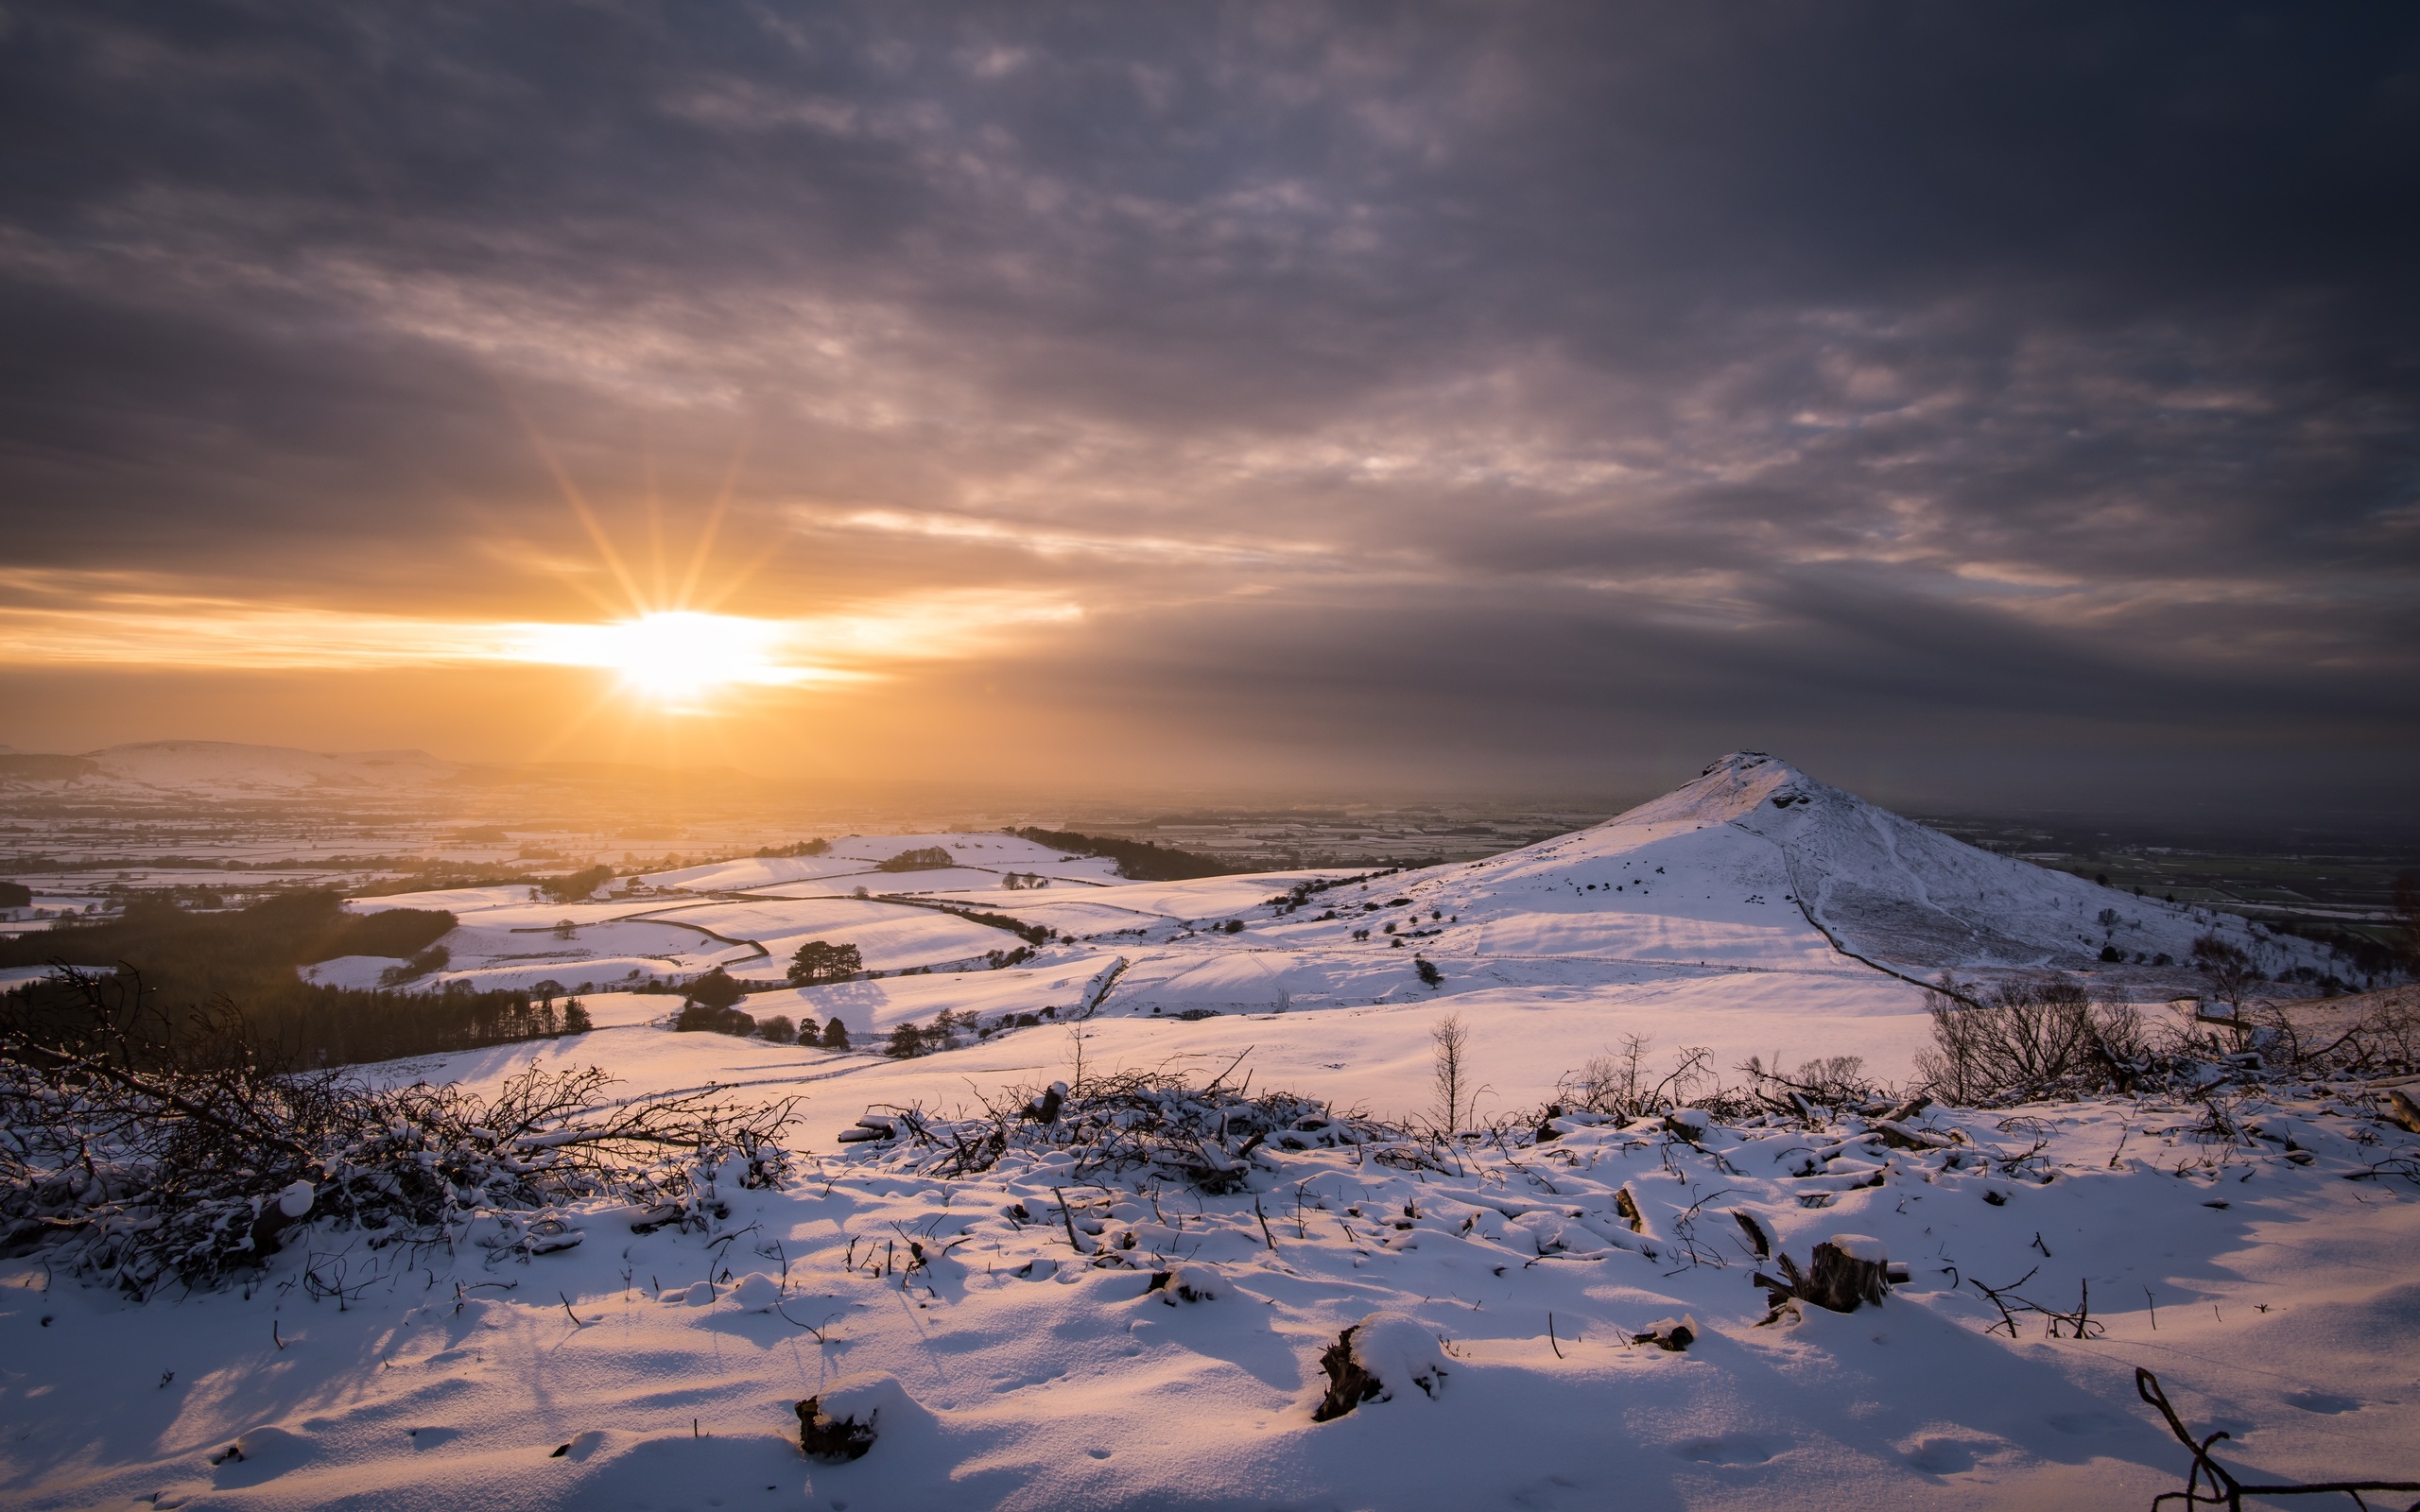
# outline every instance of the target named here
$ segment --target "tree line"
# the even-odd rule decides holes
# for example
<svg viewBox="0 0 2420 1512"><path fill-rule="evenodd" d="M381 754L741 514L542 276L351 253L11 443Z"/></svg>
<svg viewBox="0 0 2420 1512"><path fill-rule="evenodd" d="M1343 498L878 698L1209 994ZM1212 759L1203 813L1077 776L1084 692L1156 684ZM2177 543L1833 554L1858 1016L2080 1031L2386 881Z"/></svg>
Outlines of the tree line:
<svg viewBox="0 0 2420 1512"><path fill-rule="evenodd" d="M1078 832L1025 827L1007 832L1016 836L1063 851L1115 859L1119 876L1137 881L1173 881L1231 874L1245 869L1210 855L1145 841L1091 835Z"/></svg>
<svg viewBox="0 0 2420 1512"><path fill-rule="evenodd" d="M297 967L343 955L424 957L457 923L449 912L401 909L362 916L345 913L337 893L315 890L282 894L232 913L187 913L169 900L136 896L120 916L0 940L0 966L115 967L120 990L135 994L133 1007L172 1024L201 1014L232 1013L241 1020L247 1036L299 1066L331 1066L466 1049L585 1030L586 1011L574 998L562 1004L524 991L450 988L437 993L339 988L301 980ZM68 980L56 976L26 984L8 995L8 1015L30 1026L85 1011L86 994Z"/></svg>

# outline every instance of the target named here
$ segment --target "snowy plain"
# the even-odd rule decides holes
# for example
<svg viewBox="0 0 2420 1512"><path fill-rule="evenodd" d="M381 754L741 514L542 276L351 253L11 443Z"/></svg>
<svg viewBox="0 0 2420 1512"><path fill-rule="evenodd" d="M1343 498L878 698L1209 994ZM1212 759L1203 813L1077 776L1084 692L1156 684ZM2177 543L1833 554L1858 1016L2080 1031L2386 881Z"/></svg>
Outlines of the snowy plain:
<svg viewBox="0 0 2420 1512"><path fill-rule="evenodd" d="M1138 885L1008 836L901 836L839 842L837 856L744 862L646 878L644 894L566 908L516 896L379 899L362 905L453 907L466 980L605 982L627 960L656 975L771 960L778 946L913 924L879 978L752 994L750 1012L841 1021L861 1040L959 1011L994 1032L912 1060L667 1030L674 996L596 991L589 1035L368 1069L490 1089L527 1066L603 1066L625 1095L714 1086L749 1097L804 1096L791 1179L775 1190L720 1189L729 1212L707 1231L632 1232L629 1209L567 1211L584 1242L545 1255L463 1242L399 1267L326 1228L290 1244L248 1289L133 1303L18 1261L0 1268L0 1484L25 1507L2135 1507L2182 1485L2186 1454L2135 1395L2133 1369L2152 1367L2197 1431L2230 1430L2232 1463L2289 1477L2420 1475L2420 1192L2367 1174L2415 1144L2344 1083L2281 1088L2238 1111L2257 1135L2214 1140L2192 1099L2113 1098L1992 1112L1935 1108L1906 1122L1910 1143L1858 1116L1688 1129L1560 1118L1549 1142L1473 1142L1430 1165L1390 1164L1366 1144L1262 1145L1236 1192L1128 1187L1038 1150L952 1178L912 1140L840 1142L869 1109L968 1109L1088 1074L1165 1066L1410 1119L1429 1104L1430 1030L1450 1011L1467 1024L1481 1121L1544 1106L1563 1074L1638 1035L1656 1069L1697 1045L1720 1068L1850 1054L1901 1082L1927 1034L1920 980L2070 970L2160 1011L2193 977L2144 962L2217 931L2279 971L2312 947L1970 850L1746 753L1671 796L1592 830L1481 862L1358 880L1333 872ZM1858 1235L1909 1271L1879 1308L1765 1319L1752 1237L1738 1211L1800 1261L1832 1235ZM1343 1329L1384 1313L1436 1344L1431 1383L1317 1423L1322 1353ZM869 1454L839 1466L802 1458L792 1404L871 1372L897 1382ZM1062 937L1005 970L942 970L1016 936L876 894L948 883L921 898L1049 924ZM2061 1312L2088 1300L2094 1337L2046 1337L2046 1315L2020 1312L2014 1338L1970 1277ZM953 850L946 872L871 873L872 862L926 845ZM1634 1341L1664 1319L1688 1319L1697 1340L1679 1353ZM340 1306L298 1283L309 1266L362 1282ZM1043 890L1000 887L1006 870L1061 876Z"/></svg>

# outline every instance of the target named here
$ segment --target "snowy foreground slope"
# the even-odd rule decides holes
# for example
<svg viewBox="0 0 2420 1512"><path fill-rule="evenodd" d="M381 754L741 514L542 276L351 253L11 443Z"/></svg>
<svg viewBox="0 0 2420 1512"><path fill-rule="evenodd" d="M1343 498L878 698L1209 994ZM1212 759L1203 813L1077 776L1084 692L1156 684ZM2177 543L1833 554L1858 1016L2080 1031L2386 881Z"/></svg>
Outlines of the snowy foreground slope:
<svg viewBox="0 0 2420 1512"><path fill-rule="evenodd" d="M1915 977L2086 967L2113 938L2130 961L2094 973L2096 991L2157 1003L2191 974L2135 963L2219 931L2278 971L2308 948L1973 850L1745 753L1674 794L1589 831L1481 862L1357 881L1333 872L1142 885L996 834L852 838L828 856L730 863L568 909L511 896L456 900L469 970L611 982L599 962L666 962L633 929L692 928L742 976L774 977L781 945L908 921L898 965L945 965L1017 938L930 905L1010 915L1058 932L1030 962L752 994L749 1011L841 1019L860 1038L961 1009L994 1033L909 1061L663 1029L666 997L598 992L590 1035L370 1069L490 1091L523 1067L603 1066L632 1094L718 1085L744 1098L805 1097L786 1179L766 1190L717 1168L684 1224L634 1232L635 1210L593 1203L557 1212L581 1242L533 1254L526 1214L481 1218L442 1246L408 1252L325 1223L286 1243L251 1288L135 1303L26 1262L0 1263L0 1486L24 1507L897 1508L2135 1507L2182 1485L2187 1454L2134 1395L2133 1369L2152 1368L2197 1432L2232 1431L2231 1463L2286 1479L2419 1475L2420 1140L2381 1118L2378 1090L2346 1079L2018 1108L1691 1121L1536 1120L1562 1074L1637 1034L1657 1074L1683 1045L1709 1047L1715 1067L1848 1054L1900 1080L1927 1031ZM1030 1121L978 1169L897 1116L1011 1108L1053 1082L1156 1068L1409 1121L1429 1102L1430 1029L1449 1011L1467 1023L1481 1120L1526 1118L1451 1149L1317 1116L1249 1148L1226 1141L1222 1187L1092 1167ZM1880 1306L1767 1319L1752 1230L1801 1263L1836 1234L1907 1269ZM802 1457L794 1404L815 1397L882 1405L873 1449L842 1465ZM1385 1396L1322 1422L1322 1352L1376 1314ZM956 866L881 874L880 860L937 845ZM1696 1336L1678 1353L1635 1341L1669 1319ZM892 1137L840 1143L869 1112ZM2087 1303L2086 1338L2050 1321ZM2011 1331L1973 1280L2005 1290Z"/></svg>
<svg viewBox="0 0 2420 1512"><path fill-rule="evenodd" d="M2420 1472L2411 1353L2420 1343L2419 1209L2405 1187L2347 1179L2381 1158L2361 1110L2323 1093L2256 1111L2268 1142L2204 1143L2186 1101L1930 1118L1918 1152L1841 1128L1715 1127L1690 1139L1565 1121L1547 1145L1475 1148L1446 1171L1392 1166L1367 1145L1271 1152L1236 1195L1085 1183L1063 1155L1017 1156L969 1180L926 1175L934 1151L907 1144L809 1161L777 1192L721 1183L713 1231L631 1233L631 1209L572 1212L584 1244L529 1259L493 1226L403 1270L329 1234L273 1263L262 1288L132 1306L20 1267L0 1296L10 1504L43 1507L887 1507L2135 1506L2180 1483L2184 1455L2132 1395L2132 1369L2152 1367L2197 1429L2236 1432L2235 1464L2293 1478ZM1832 1234L1862 1234L1911 1273L1879 1307L1757 1325L1765 1311L1741 1211L1800 1260ZM1381 1312L1414 1344L1390 1398L1317 1423L1322 1350ZM831 1466L800 1456L792 1404L835 1389L888 1404L865 1458ZM1967 1275L2062 1313L2090 1297L2093 1339L2044 1338L2045 1317L2019 1311L2014 1342ZM1697 1332L1683 1353L1633 1341L1669 1319ZM297 1283L304 1266L355 1289L342 1307Z"/></svg>

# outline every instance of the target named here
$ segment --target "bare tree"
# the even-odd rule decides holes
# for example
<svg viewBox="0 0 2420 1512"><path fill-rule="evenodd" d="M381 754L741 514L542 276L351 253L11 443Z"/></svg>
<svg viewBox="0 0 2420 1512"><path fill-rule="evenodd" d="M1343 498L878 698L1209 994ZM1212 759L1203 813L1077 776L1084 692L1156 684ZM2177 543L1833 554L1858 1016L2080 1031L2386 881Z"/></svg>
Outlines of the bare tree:
<svg viewBox="0 0 2420 1512"><path fill-rule="evenodd" d="M1579 1070L1565 1073L1558 1082L1557 1102L1570 1109L1628 1119L1639 1116L1645 1094L1645 1052L1651 1041L1643 1035L1626 1034L1619 1051L1593 1056Z"/></svg>
<svg viewBox="0 0 2420 1512"><path fill-rule="evenodd" d="M1469 1031L1457 1013L1447 1013L1432 1027L1433 1054L1433 1081L1443 1132L1449 1136L1459 1130L1470 1116L1477 1091L1470 1083L1467 1060Z"/></svg>
<svg viewBox="0 0 2420 1512"><path fill-rule="evenodd" d="M2239 1017L2251 987L2265 977L2245 951L2213 934L2201 936L2193 942L2192 959L2210 980L2216 996Z"/></svg>

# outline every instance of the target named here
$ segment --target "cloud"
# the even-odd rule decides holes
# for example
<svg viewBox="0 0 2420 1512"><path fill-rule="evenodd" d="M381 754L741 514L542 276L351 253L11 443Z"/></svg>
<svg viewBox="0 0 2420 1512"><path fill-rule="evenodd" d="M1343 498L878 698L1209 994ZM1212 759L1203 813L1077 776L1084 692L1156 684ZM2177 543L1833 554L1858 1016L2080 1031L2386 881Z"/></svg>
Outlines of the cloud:
<svg viewBox="0 0 2420 1512"><path fill-rule="evenodd" d="M363 658L517 624L597 625L678 608L785 625L906 603L1068 718L1086 762L1147 762L1262 729L1241 762L1280 781L1302 761L1454 780L1558 771L1614 746L1678 771L1697 740L1868 753L1915 737L1954 764L2033 728L2185 763L2237 739L2246 709L2316 727L2386 773L2416 731L2420 378L2409 362L2420 313L2420 24L2389 9L2321 17L2295 8L1978 10L1252 6L1071 12L871 5L553 16L441 5L393 16L142 5L22 14L0 46L0 524L27 569L142 576L179 606L58 605L9 623L16 662L202 659L222 644ZM965 695L939 660L896 654L885 675L943 701ZM631 569L614 584L538 443Z"/></svg>

